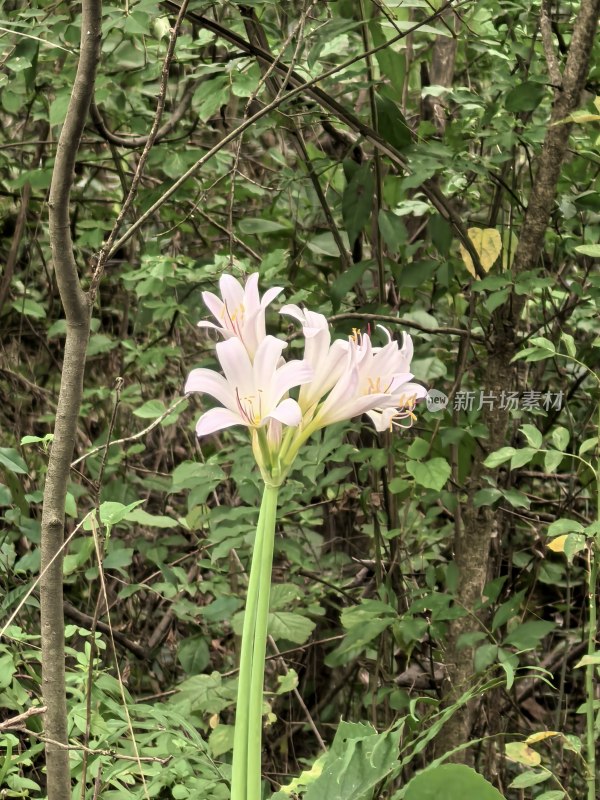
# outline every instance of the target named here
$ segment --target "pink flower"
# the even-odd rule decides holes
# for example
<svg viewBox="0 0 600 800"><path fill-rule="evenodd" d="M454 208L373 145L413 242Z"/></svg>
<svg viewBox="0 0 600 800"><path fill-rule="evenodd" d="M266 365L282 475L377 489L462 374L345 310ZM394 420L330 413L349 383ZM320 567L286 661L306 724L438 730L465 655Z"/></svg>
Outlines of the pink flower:
<svg viewBox="0 0 600 800"><path fill-rule="evenodd" d="M281 291L282 287L274 287L266 291L261 300L258 290L258 273L253 273L248 278L244 287L232 275L222 274L219 283L222 299L211 292L202 292L204 303L216 319L218 324L207 321L200 321L197 326L216 329L226 340L236 336L242 341L251 358L255 357L259 345L266 337L265 318L265 310Z"/></svg>
<svg viewBox="0 0 600 800"><path fill-rule="evenodd" d="M412 338L405 334L402 349L393 339L382 348L373 348L368 335L356 335L348 344L347 359L341 376L316 413L312 424L321 427L368 413L378 431L385 431L398 419L413 415L412 410L417 400L426 397L426 388L411 382L410 364L413 353Z"/></svg>
<svg viewBox="0 0 600 800"><path fill-rule="evenodd" d="M298 402L304 414L311 410L339 380L346 365L348 354L348 343L343 340L331 341L328 322L324 315L305 309L301 309L297 305L289 304L281 307L280 314L290 316L302 323L305 340L304 359L312 368L314 374L311 382L301 387Z"/></svg>
<svg viewBox="0 0 600 800"><path fill-rule="evenodd" d="M197 392L209 394L223 406L208 410L200 418L196 427L197 436L201 436L235 425L243 425L252 429L259 429L270 423L280 432L280 424L294 427L300 424L302 413L297 402L290 398L282 399L292 387L307 383L312 379L313 371L305 361L293 360L278 367L286 343L272 336L265 336L258 344L253 362L241 339L234 337L216 345L217 356L223 370L224 376L210 369L196 369L191 372L186 383L185 392Z"/></svg>

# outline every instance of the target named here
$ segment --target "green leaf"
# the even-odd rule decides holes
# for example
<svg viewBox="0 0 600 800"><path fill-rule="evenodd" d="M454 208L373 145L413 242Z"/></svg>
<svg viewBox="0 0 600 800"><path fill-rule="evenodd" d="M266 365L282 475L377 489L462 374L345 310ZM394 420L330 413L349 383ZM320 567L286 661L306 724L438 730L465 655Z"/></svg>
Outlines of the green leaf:
<svg viewBox="0 0 600 800"><path fill-rule="evenodd" d="M338 724L338 729L331 749L325 758L320 776L310 785L303 800L364 800L371 798L373 790L392 770L398 761L398 751L401 729L389 731L379 734L370 725L360 724L351 724L343 721Z"/></svg>
<svg viewBox="0 0 600 800"><path fill-rule="evenodd" d="M4 689L11 685L13 675L16 671L16 669L12 654L6 654L1 656L0 657L0 689Z"/></svg>
<svg viewBox="0 0 600 800"><path fill-rule="evenodd" d="M153 515L140 508L136 508L124 517L127 521L135 522L146 527L165 528L171 528L176 527L179 523L170 517L162 515Z"/></svg>
<svg viewBox="0 0 600 800"><path fill-rule="evenodd" d="M540 620L532 620L520 624L509 633L505 638L503 644L512 646L519 650L529 650L535 648L546 635L556 627L554 622Z"/></svg>
<svg viewBox="0 0 600 800"><path fill-rule="evenodd" d="M441 491L449 478L451 473L451 467L447 460L440 457L436 457L425 462L415 461L407 461L406 468L409 474L412 475L416 483L426 488Z"/></svg>
<svg viewBox="0 0 600 800"><path fill-rule="evenodd" d="M316 625L313 621L299 614L292 612L277 611L269 614L269 619L268 626L269 632L275 640L287 640L299 644L303 644L308 640Z"/></svg>
<svg viewBox="0 0 600 800"><path fill-rule="evenodd" d="M564 453L556 450L550 450L545 453L544 458L544 468L547 473L554 473L562 461L564 457Z"/></svg>
<svg viewBox="0 0 600 800"><path fill-rule="evenodd" d="M218 724L211 733L208 740L208 743L213 757L218 758L233 749L234 735L234 725ZM190 797L187 793L185 797Z"/></svg>
<svg viewBox="0 0 600 800"><path fill-rule="evenodd" d="M155 419L164 414L167 408L161 400L154 399L146 402L140 407L132 412L135 416L144 419Z"/></svg>
<svg viewBox="0 0 600 800"><path fill-rule="evenodd" d="M371 216L373 205L374 179L371 164L367 161L357 169L345 188L342 199L342 214L344 225L351 247Z"/></svg>
<svg viewBox="0 0 600 800"><path fill-rule="evenodd" d="M179 645L177 655L182 666L187 675L195 675L204 672L210 663L210 654L207 642L203 635L196 635L182 640Z"/></svg>
<svg viewBox="0 0 600 800"><path fill-rule="evenodd" d="M557 450L561 451L561 452L565 450L567 446L570 439L570 434L568 430L562 426L558 426L552 430L551 436L553 443Z"/></svg>
<svg viewBox="0 0 600 800"><path fill-rule="evenodd" d="M542 445L543 438L541 433L534 425L528 424L523 424L520 429L524 434L526 438L529 445L533 448L539 449Z"/></svg>
<svg viewBox="0 0 600 800"><path fill-rule="evenodd" d="M585 530L582 524L575 520L565 518L561 518L550 524L547 532L550 537L576 532L574 533L581 533Z"/></svg>
<svg viewBox="0 0 600 800"><path fill-rule="evenodd" d="M464 765L454 764L444 764L424 771L410 781L405 796L405 800L449 800L504 800L503 796L488 782L471 768Z"/></svg>
<svg viewBox="0 0 600 800"><path fill-rule="evenodd" d="M279 695L293 691L298 685L298 675L294 669L288 668L286 675L279 675L277 679L279 684L275 694Z"/></svg>
<svg viewBox="0 0 600 800"><path fill-rule="evenodd" d="M531 81L526 81L511 89L506 95L504 104L507 111L514 113L523 112L529 112L535 110L547 92L545 85Z"/></svg>
<svg viewBox="0 0 600 800"><path fill-rule="evenodd" d="M0 464L13 473L18 474L28 474L27 466L25 462L16 450L13 448L0 447Z"/></svg>
<svg viewBox="0 0 600 800"><path fill-rule="evenodd" d="M594 258L600 258L600 244L593 244L589 245L580 245L575 247L575 251L584 255Z"/></svg>
<svg viewBox="0 0 600 800"><path fill-rule="evenodd" d="M531 448L523 448L516 451L511 458L510 469L516 469L530 462L535 455L537 455L537 449Z"/></svg>
<svg viewBox="0 0 600 800"><path fill-rule="evenodd" d="M509 788L513 788L517 789L524 788L528 788L532 786L537 785L546 781L553 776L551 774L548 770L543 772L538 771L528 770L519 775L509 784Z"/></svg>
<svg viewBox="0 0 600 800"><path fill-rule="evenodd" d="M100 506L100 519L101 523L111 526L115 525L126 518L130 511L145 502L144 500L139 500L127 505L113 501L109 501L103 502Z"/></svg>
<svg viewBox="0 0 600 800"><path fill-rule="evenodd" d="M133 558L134 551L133 548L120 548L116 549L111 549L104 559L103 565L105 569L113 569L125 574L125 569L131 565Z"/></svg>
<svg viewBox="0 0 600 800"><path fill-rule="evenodd" d="M390 144L398 150L402 150L408 147L412 144L413 138L412 132L398 106L391 100L378 94L376 98L377 126L379 134Z"/></svg>
<svg viewBox="0 0 600 800"><path fill-rule="evenodd" d="M489 468L494 468L504 463L513 457L516 452L515 448L511 447L503 447L489 455L484 461L484 465Z"/></svg>
<svg viewBox="0 0 600 800"><path fill-rule="evenodd" d="M40 304L30 298L19 298L11 303L12 308L18 312L35 319L42 319L46 317L46 311L43 305Z"/></svg>

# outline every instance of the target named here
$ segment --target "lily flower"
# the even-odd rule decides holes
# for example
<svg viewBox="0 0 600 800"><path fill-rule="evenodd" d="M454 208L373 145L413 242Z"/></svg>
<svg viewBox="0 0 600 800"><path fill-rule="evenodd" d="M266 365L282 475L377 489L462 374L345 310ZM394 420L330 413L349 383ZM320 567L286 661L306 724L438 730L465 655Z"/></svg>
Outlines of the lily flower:
<svg viewBox="0 0 600 800"><path fill-rule="evenodd" d="M313 424L322 427L367 413L374 423L377 430L381 432L387 429L398 419L414 416L412 410L417 400L425 397L427 393L425 388L411 381L410 364L413 352L412 338L405 334L402 348L392 339L382 348L373 348L369 336L356 333L350 341L346 364L342 375L315 414Z"/></svg>
<svg viewBox="0 0 600 800"><path fill-rule="evenodd" d="M311 367L304 361L294 360L278 366L286 343L272 336L266 336L258 344L253 362L241 339L233 337L216 345L216 351L224 376L212 370L201 368L192 370L185 385L185 393L198 392L208 394L218 400L221 406L206 411L200 418L196 427L197 436L201 436L236 425L242 425L257 430L271 423L279 433L281 424L293 427L298 426L303 416L300 407L296 401L288 397L283 399L291 388L309 382L313 374Z"/></svg>
<svg viewBox="0 0 600 800"><path fill-rule="evenodd" d="M313 378L311 382L302 386L299 395L298 402L304 414L308 413L332 388L340 378L346 366L348 355L348 342L341 340L336 340L331 345L331 337L327 320L325 316L307 309L303 309L293 304L286 304L280 310L280 314L291 316L302 324L303 332L305 338L304 359L313 369Z"/></svg>
<svg viewBox="0 0 600 800"><path fill-rule="evenodd" d="M226 340L236 336L242 341L251 358L255 357L259 345L266 337L265 314L267 306L282 292L282 287L274 287L267 290L261 299L258 290L258 273L251 273L243 287L237 279L227 273L221 276L219 283L222 299L213 293L207 291L202 293L203 301L216 320L218 324L207 321L198 322L198 326L217 330Z"/></svg>

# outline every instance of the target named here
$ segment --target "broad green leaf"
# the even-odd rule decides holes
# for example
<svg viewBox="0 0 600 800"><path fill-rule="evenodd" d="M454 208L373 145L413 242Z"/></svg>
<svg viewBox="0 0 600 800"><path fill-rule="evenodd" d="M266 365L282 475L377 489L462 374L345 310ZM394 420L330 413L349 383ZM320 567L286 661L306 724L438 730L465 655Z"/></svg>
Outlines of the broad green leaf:
<svg viewBox="0 0 600 800"><path fill-rule="evenodd" d="M208 739L208 743L213 757L218 758L233 749L234 733L234 725L218 724L211 733Z"/></svg>
<svg viewBox="0 0 600 800"><path fill-rule="evenodd" d="M416 483L426 488L441 491L449 478L451 473L451 468L449 463L444 458L436 457L425 462L415 461L407 461L406 468L409 474L412 475Z"/></svg>
<svg viewBox="0 0 600 800"><path fill-rule="evenodd" d="M537 455L537 449L529 447L531 448L523 448L516 451L511 458L510 469L516 469L530 462L535 455Z"/></svg>
<svg viewBox="0 0 600 800"><path fill-rule="evenodd" d="M474 770L464 765L456 764L443 764L424 771L410 781L405 796L405 800L450 800L504 800L503 796L493 786Z"/></svg>
<svg viewBox="0 0 600 800"><path fill-rule="evenodd" d="M491 469L500 465L511 459L516 452L515 448L511 447L504 447L492 453L485 459L484 464L487 467Z"/></svg>
<svg viewBox="0 0 600 800"><path fill-rule="evenodd" d="M379 734L370 725L357 725L341 722L331 749L324 760L321 774L309 787L303 800L364 800L371 797L374 788L392 771L398 760L398 750L401 730L389 731Z"/></svg>
<svg viewBox="0 0 600 800"><path fill-rule="evenodd" d="M195 675L203 672L210 663L210 653L206 639L203 635L196 635L182 640L179 645L177 655L182 666L187 675Z"/></svg>
<svg viewBox="0 0 600 800"><path fill-rule="evenodd" d="M552 774L548 771L537 771L529 770L518 775L509 785L509 788L519 789L528 788L532 786L537 785L546 781L552 777Z"/></svg>
<svg viewBox="0 0 600 800"><path fill-rule="evenodd" d="M17 474L28 474L28 469L26 463L15 449L13 448L0 447L0 465L2 465L11 472Z"/></svg>
<svg viewBox="0 0 600 800"><path fill-rule="evenodd" d="M316 625L316 623L306 617L293 612L278 611L269 614L269 620L268 624L269 632L275 640L287 640L299 644L303 644L308 640Z"/></svg>
<svg viewBox="0 0 600 800"><path fill-rule="evenodd" d="M595 653L591 654L587 654L582 657L574 666L574 668L579 668L590 665L600 665L600 651L596 651Z"/></svg>
<svg viewBox="0 0 600 800"><path fill-rule="evenodd" d="M573 532L582 533L584 529L582 524L575 520L561 518L550 524L547 532L549 536L556 536L560 534L571 533Z"/></svg>
<svg viewBox="0 0 600 800"><path fill-rule="evenodd" d="M398 106L391 100L378 94L376 98L377 122L378 131L383 138L396 149L401 150L411 145L413 140L413 134Z"/></svg>
<svg viewBox="0 0 600 800"><path fill-rule="evenodd" d="M505 638L503 643L505 646L512 645L518 650L527 650L532 649L537 646L542 639L556 627L554 622L539 620L530 620L516 626Z"/></svg>
<svg viewBox="0 0 600 800"><path fill-rule="evenodd" d="M580 245L575 247L575 251L584 255L594 258L600 258L600 244L593 244L589 245Z"/></svg>
<svg viewBox="0 0 600 800"><path fill-rule="evenodd" d="M548 450L544 455L544 468L547 473L554 473L562 461L565 455L563 452L556 450Z"/></svg>
<svg viewBox="0 0 600 800"><path fill-rule="evenodd" d="M539 449L542 445L543 438L541 433L534 425L528 424L523 424L520 429L524 434L526 438L529 445L533 448Z"/></svg>
<svg viewBox="0 0 600 800"><path fill-rule="evenodd" d="M373 206L374 178L371 164L367 161L356 171L345 188L342 199L342 215L349 242L351 247L370 218Z"/></svg>
<svg viewBox="0 0 600 800"><path fill-rule="evenodd" d="M547 87L543 84L530 81L525 81L511 90L506 95L504 103L506 110L513 113L528 112L535 110L547 92Z"/></svg>
<svg viewBox="0 0 600 800"><path fill-rule="evenodd" d="M552 430L551 436L553 443L557 450L561 451L561 452L565 450L568 444L570 438L570 434L568 430L562 426L558 426Z"/></svg>
<svg viewBox="0 0 600 800"><path fill-rule="evenodd" d="M129 513L138 506L145 502L144 500L139 500L127 505L113 501L109 501L103 502L100 506L100 519L101 523L112 526L117 524L126 518Z"/></svg>

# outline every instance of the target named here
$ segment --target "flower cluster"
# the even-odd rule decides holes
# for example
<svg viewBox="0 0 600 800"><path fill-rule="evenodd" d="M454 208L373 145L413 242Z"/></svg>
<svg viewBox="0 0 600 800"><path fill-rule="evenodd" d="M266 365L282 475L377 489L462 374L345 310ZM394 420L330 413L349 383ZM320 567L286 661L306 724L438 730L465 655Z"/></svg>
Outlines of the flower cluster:
<svg viewBox="0 0 600 800"><path fill-rule="evenodd" d="M234 425L245 425L251 430L255 454L264 476L278 481L284 478L300 447L317 429L367 413L378 431L388 430L401 419L414 418L414 403L426 396L425 388L411 381L410 364L413 352L412 339L406 334L401 348L386 332L389 341L382 347L373 347L369 335L355 330L349 340L332 341L327 320L323 315L294 305L284 305L279 312L301 323L305 340L304 359L285 362L282 355L288 344L266 333L265 308L283 291L278 287L268 290L261 299L258 290L258 273L253 273L243 286L229 274L220 278L221 299L211 292L203 292L203 300L217 322L200 322L198 326L216 329L226 339L215 346L223 375L208 369L195 369L189 375L184 391L209 394L221 404L200 416L196 429L200 437ZM299 386L298 400L289 397L290 390Z"/></svg>

